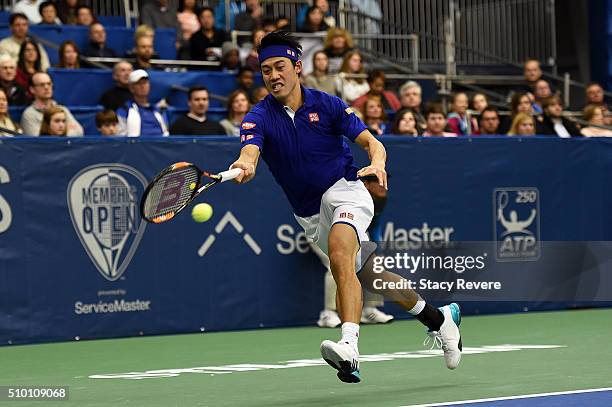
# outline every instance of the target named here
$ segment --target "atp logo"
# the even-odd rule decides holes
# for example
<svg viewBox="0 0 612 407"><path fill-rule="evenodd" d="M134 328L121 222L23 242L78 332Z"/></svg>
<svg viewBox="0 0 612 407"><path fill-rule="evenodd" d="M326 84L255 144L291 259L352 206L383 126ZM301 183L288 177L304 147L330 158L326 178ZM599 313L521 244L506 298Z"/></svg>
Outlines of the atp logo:
<svg viewBox="0 0 612 407"><path fill-rule="evenodd" d="M146 187L146 178L134 168L120 164L99 164L82 169L70 181L67 192L67 201L74 228L89 257L101 275L109 281L116 281L124 273L136 251L146 227L146 222L141 221L138 209L138 200Z"/></svg>
<svg viewBox="0 0 612 407"><path fill-rule="evenodd" d="M540 228L539 221L540 217L539 198L538 188L528 187L526 188L499 188L494 190L494 234L496 245L496 257L498 261L522 261L537 260L540 255Z"/></svg>

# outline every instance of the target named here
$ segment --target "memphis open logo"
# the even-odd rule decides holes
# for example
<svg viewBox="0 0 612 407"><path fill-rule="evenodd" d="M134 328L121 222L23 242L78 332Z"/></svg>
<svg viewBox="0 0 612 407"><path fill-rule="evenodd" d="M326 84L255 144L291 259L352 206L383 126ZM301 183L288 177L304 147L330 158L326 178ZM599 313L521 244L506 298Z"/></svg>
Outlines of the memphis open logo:
<svg viewBox="0 0 612 407"><path fill-rule="evenodd" d="M98 164L81 169L70 181L67 192L67 201L74 228L89 257L101 275L110 282L120 278L128 266L138 246L146 227L146 222L141 221L138 209L138 200L146 187L146 178L134 168L121 164Z"/></svg>

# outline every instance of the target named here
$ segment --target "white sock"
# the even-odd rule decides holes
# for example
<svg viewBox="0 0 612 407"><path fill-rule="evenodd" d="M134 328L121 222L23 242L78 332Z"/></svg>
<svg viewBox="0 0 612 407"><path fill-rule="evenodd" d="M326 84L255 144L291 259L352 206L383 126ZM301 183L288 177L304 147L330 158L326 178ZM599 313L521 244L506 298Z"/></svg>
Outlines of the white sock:
<svg viewBox="0 0 612 407"><path fill-rule="evenodd" d="M342 335L340 342L347 342L352 345L356 347L358 343L359 333L360 326L357 324L349 322L344 322L341 327Z"/></svg>
<svg viewBox="0 0 612 407"><path fill-rule="evenodd" d="M425 307L426 303L424 300L420 299L421 300L418 300L414 307L412 309L408 311L411 315L415 315L415 316L422 312Z"/></svg>

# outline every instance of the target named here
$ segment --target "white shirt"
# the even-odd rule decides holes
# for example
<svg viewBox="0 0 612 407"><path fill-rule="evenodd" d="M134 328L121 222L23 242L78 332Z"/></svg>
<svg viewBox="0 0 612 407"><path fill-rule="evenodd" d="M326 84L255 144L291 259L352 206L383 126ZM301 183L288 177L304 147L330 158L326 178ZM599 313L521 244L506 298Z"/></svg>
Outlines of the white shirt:
<svg viewBox="0 0 612 407"><path fill-rule="evenodd" d="M571 138L571 136L567 130L563 125L561 119L552 119L552 120L554 124L554 130L559 137L564 138Z"/></svg>
<svg viewBox="0 0 612 407"><path fill-rule="evenodd" d="M37 24L42 21L42 17L39 11L39 5L45 0L21 0L12 8L12 13L21 13L25 14L29 21L33 24Z"/></svg>

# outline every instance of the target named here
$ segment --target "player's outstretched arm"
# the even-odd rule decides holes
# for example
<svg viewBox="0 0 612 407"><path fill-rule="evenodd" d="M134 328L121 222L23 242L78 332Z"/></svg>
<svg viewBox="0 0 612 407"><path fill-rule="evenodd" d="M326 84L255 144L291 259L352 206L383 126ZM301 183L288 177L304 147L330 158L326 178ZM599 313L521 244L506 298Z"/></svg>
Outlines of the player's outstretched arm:
<svg viewBox="0 0 612 407"><path fill-rule="evenodd" d="M357 174L360 177L371 175L375 175L377 178L381 187L388 189L387 182L387 175L385 170L386 162L386 151L383 144L372 135L368 130L363 130L355 140L356 143L368 152L371 163L370 165L359 170Z"/></svg>
<svg viewBox="0 0 612 407"><path fill-rule="evenodd" d="M236 168L240 168L243 170L242 174L235 178L235 182L243 184L249 181L254 178L259 157L260 153L259 148L255 145L250 144L244 146L241 150L240 157L230 167L230 169Z"/></svg>

